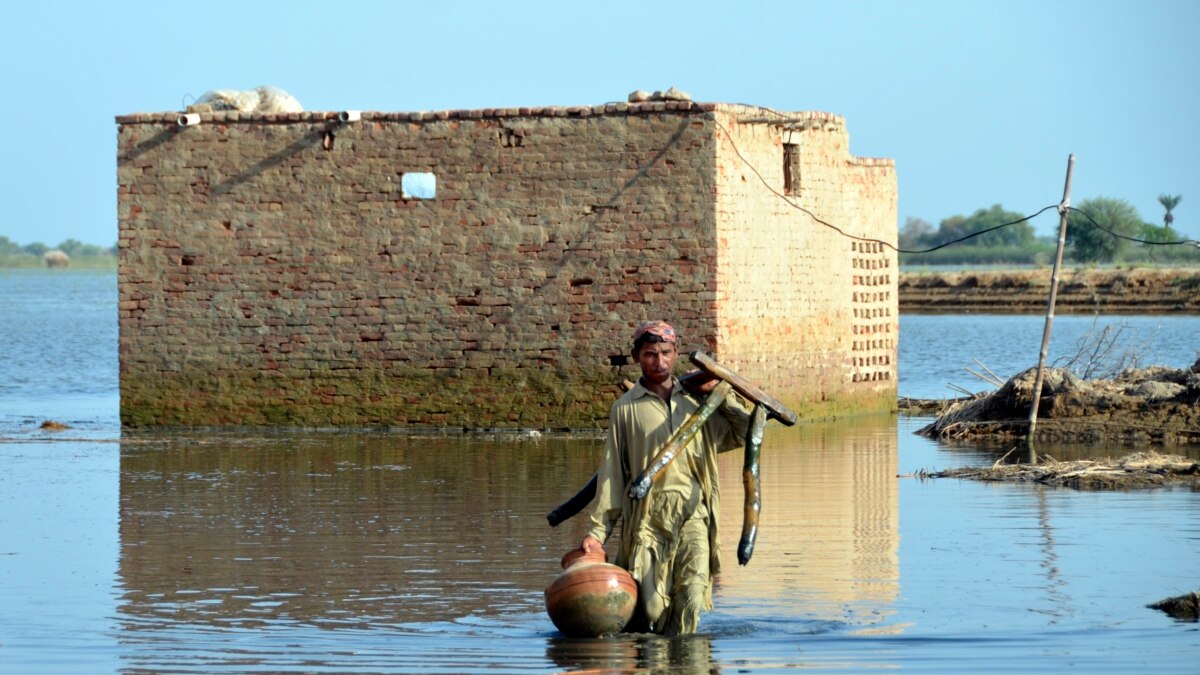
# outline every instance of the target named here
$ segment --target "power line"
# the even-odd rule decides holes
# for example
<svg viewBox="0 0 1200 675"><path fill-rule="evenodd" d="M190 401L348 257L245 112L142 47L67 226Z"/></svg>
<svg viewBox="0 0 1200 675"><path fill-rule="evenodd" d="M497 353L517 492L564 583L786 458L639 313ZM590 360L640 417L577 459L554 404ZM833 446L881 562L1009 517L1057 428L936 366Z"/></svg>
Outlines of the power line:
<svg viewBox="0 0 1200 675"><path fill-rule="evenodd" d="M880 244L899 253L914 254L929 253L993 231L1028 221L1051 209L1058 208L1059 204L1049 205L1030 215L1008 222L996 225L926 249L903 249L880 239L849 234L837 226L822 219L812 212L797 203L771 185L759 171L741 152L731 133L718 121L713 120L716 126L725 134L738 158L743 162L768 190L788 205L806 214L815 222L828 228L849 239ZM1112 236L1149 245L1182 245L1193 244L1200 248L1200 240L1185 240L1165 242L1150 241L1117 233L1101 225L1087 213L1075 207L1065 207L1070 211L1075 211L1083 215L1094 226ZM765 109L783 118L789 117L781 112L770 109Z"/></svg>
<svg viewBox="0 0 1200 675"><path fill-rule="evenodd" d="M1099 223L1088 213L1080 209L1073 207L1068 207L1068 210L1076 212L1082 215L1089 221L1091 225L1114 237L1144 244L1151 245L1182 245L1193 244L1200 247L1200 241L1188 239L1173 241L1154 241L1142 239L1115 232L1105 227Z"/></svg>
<svg viewBox="0 0 1200 675"><path fill-rule="evenodd" d="M994 226L939 245L931 248L919 250L894 249L900 253L918 254L932 252L951 245L957 243L1006 227L1030 220L1050 209L1057 208L1058 204L1053 204L1047 206L1032 214L1019 219Z"/></svg>
<svg viewBox="0 0 1200 675"><path fill-rule="evenodd" d="M875 238L865 237L849 234L838 227L822 219L812 212L796 203L771 185L751 162L744 157L729 131L718 121L714 120L715 124L728 138L736 155L756 176L768 190L790 206L804 213L817 223L833 230L844 237L859 241L878 243L899 253L927 253L1006 227L1030 220L1050 209L1057 208L1057 204L1047 206L1032 214L1016 220L991 227L927 249L917 250L902 249L888 242Z"/></svg>

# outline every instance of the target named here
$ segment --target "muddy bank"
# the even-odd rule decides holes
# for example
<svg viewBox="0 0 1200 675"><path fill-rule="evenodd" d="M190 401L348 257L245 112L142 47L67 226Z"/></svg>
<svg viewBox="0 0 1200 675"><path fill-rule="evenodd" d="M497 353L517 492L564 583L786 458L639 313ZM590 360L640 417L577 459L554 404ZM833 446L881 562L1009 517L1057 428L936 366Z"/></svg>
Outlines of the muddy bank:
<svg viewBox="0 0 1200 675"><path fill-rule="evenodd" d="M1199 358L1189 369L1176 369L1157 366L1124 371L1112 379L1083 380L1066 369L1048 368L1041 387L1034 441L1038 443L1117 443L1129 445L1186 446L1200 443L1200 362ZM955 400L935 420L916 433L938 439L993 439L1005 441L1024 439L1029 433L1029 417L1036 369L1029 369L1011 378L995 391Z"/></svg>
<svg viewBox="0 0 1200 675"><path fill-rule="evenodd" d="M901 272L898 283L899 308L903 312L1045 313L1049 292L1051 269L1033 270L940 272ZM1079 270L1069 269L1061 271L1056 306L1056 313L1177 313L1200 314L1200 269L1186 269Z"/></svg>
<svg viewBox="0 0 1200 675"><path fill-rule="evenodd" d="M1182 456L1149 452L1131 454L1118 459L1105 458L1096 460L1058 461L1047 459L1034 464L998 464L984 468L962 468L930 473L922 473L919 477L936 478L958 478L985 481L1010 482L1035 482L1040 484L1067 487L1083 490L1103 490L1141 488L1169 485L1189 485L1200 489L1200 464Z"/></svg>

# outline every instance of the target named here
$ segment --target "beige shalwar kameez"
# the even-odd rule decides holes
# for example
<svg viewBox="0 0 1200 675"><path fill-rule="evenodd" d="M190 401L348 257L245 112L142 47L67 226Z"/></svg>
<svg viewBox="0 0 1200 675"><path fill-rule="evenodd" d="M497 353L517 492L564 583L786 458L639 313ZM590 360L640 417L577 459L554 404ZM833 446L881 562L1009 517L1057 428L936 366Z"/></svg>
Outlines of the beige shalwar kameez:
<svg viewBox="0 0 1200 675"><path fill-rule="evenodd" d="M670 635L695 633L701 610L712 610L712 578L720 569L717 519L720 503L716 454L742 446L750 414L732 393L657 480L645 500L632 500L628 493L630 483L645 468L674 432L702 403L675 381L669 403L638 384L612 406L604 456L598 473L597 502L587 534L604 543L618 521L622 522L620 544L614 563L630 571L639 585L638 610L629 628Z"/></svg>

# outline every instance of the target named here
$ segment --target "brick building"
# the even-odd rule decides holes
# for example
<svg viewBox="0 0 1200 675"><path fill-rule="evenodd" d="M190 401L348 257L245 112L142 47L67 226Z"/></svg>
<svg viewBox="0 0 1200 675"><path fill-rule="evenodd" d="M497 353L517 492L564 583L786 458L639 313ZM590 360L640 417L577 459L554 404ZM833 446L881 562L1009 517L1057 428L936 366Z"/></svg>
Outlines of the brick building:
<svg viewBox="0 0 1200 675"><path fill-rule="evenodd" d="M626 352L631 329L645 318L666 318L678 327L682 351L704 349L810 417L843 408L895 408L898 276L894 250L852 237L896 242L896 180L892 161L852 157L843 119L821 112L784 113L745 105L657 101L581 107L519 108L409 113L202 113L197 124L179 125L177 112L119 116L118 166L121 417L130 425L284 424L574 428L603 426L620 377L634 377L637 366L614 367L611 357Z"/></svg>

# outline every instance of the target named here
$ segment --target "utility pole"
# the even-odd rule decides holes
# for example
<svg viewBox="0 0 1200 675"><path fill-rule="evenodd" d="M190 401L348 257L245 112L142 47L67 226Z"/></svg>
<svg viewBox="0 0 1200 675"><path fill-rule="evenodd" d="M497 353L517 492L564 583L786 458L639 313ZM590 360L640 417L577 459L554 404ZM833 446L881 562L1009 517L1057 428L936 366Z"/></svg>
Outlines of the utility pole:
<svg viewBox="0 0 1200 675"><path fill-rule="evenodd" d="M1054 315L1060 269L1065 245L1073 169L1075 160L1074 154L1069 154L1063 197L1058 207L1060 218L1056 254L1052 272L1049 297L1037 370L1034 385L1031 391L1031 406L1028 425L1028 434L1026 440L1030 455L1030 463L1037 464L1037 458L1034 441L1039 403L1044 379L1044 370L1047 357Z"/></svg>

